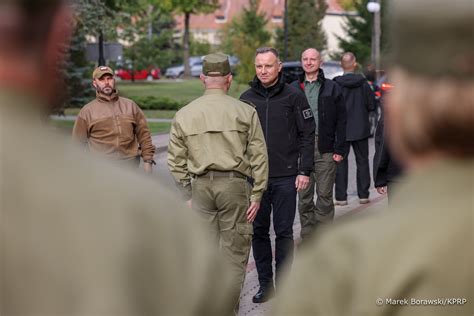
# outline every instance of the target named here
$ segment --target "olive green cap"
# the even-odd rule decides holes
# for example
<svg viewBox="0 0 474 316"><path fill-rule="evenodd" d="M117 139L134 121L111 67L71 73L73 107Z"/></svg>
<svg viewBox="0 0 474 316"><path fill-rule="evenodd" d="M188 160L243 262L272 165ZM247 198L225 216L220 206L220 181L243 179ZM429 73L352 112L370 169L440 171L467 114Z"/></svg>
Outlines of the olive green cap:
<svg viewBox="0 0 474 316"><path fill-rule="evenodd" d="M110 67L104 66L98 66L93 72L92 78L94 79L98 79L102 77L103 75L108 74L112 75L113 77L114 73L113 71Z"/></svg>
<svg viewBox="0 0 474 316"><path fill-rule="evenodd" d="M203 59L202 73L207 76L224 76L228 75L231 71L229 62L228 55L221 53L214 53L212 54L206 55Z"/></svg>
<svg viewBox="0 0 474 316"><path fill-rule="evenodd" d="M454 1L440 0L395 0L387 12L391 15L391 57L389 54L389 62L413 73L430 76L457 77L472 77L474 68L474 0L458 0Z"/></svg>

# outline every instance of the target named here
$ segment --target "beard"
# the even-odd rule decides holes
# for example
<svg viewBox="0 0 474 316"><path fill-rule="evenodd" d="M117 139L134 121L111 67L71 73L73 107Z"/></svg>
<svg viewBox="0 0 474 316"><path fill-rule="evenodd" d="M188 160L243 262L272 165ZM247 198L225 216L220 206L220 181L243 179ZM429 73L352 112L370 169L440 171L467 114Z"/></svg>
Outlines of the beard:
<svg viewBox="0 0 474 316"><path fill-rule="evenodd" d="M102 87L102 88L97 86L96 88L97 92L108 96L112 95L115 89L113 86L108 86Z"/></svg>

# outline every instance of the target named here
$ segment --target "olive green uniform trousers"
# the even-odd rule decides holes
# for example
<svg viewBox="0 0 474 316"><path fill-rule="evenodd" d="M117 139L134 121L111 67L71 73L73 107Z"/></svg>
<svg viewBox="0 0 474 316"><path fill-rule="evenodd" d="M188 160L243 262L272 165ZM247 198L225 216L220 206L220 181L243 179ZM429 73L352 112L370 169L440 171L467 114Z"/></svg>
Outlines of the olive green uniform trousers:
<svg viewBox="0 0 474 316"><path fill-rule="evenodd" d="M300 217L301 229L301 238L305 239L312 234L319 223L331 222L334 217L333 188L335 182L336 170L336 163L333 159L333 153L320 153L317 147L317 137L316 142L314 160L314 172L311 173L309 186L305 189L298 192L298 209ZM317 194L316 204L314 201L315 189Z"/></svg>
<svg viewBox="0 0 474 316"><path fill-rule="evenodd" d="M232 271L232 292L235 296L236 308L238 308L240 293L245 277L247 264L251 247L251 241L253 232L252 225L246 221L246 212L249 206L249 200L251 189L247 179L235 172L220 172L210 171L206 175L194 178L192 182L192 206L198 213L209 225L212 236L216 241L225 257L230 263L230 267Z"/></svg>

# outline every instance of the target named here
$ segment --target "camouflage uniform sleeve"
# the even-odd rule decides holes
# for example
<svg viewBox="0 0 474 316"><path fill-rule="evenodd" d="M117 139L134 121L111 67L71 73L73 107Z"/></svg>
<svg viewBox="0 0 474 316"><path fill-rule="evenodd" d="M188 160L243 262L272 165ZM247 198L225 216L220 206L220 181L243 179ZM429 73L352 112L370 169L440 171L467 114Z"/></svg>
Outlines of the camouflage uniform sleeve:
<svg viewBox="0 0 474 316"><path fill-rule="evenodd" d="M80 145L84 147L86 147L88 142L88 125L87 121L80 116L78 115L75 122L72 133L72 137L73 141Z"/></svg>
<svg viewBox="0 0 474 316"><path fill-rule="evenodd" d="M268 180L268 161L266 144L260 122L256 111L253 111L249 133L248 143L247 147L252 175L254 181L254 185L252 190L252 194L250 198L251 202L260 202L264 191L266 189Z"/></svg>
<svg viewBox="0 0 474 316"><path fill-rule="evenodd" d="M152 143L151 134L144 114L138 105L134 104L136 108L135 119L136 124L135 133L139 144L141 148L141 155L144 160L153 160L155 151L155 147Z"/></svg>
<svg viewBox="0 0 474 316"><path fill-rule="evenodd" d="M167 160L169 169L177 184L185 200L191 199L191 179L190 175L188 171L187 163L188 157L188 152L183 135L178 123L175 118L172 123L170 133L170 139L168 147L168 156Z"/></svg>

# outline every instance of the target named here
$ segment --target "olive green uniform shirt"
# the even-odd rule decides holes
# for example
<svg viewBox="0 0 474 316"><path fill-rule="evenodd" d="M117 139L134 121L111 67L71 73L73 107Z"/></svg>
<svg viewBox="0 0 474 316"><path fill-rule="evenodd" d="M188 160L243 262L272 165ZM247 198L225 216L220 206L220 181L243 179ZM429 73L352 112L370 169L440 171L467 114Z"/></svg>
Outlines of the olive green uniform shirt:
<svg viewBox="0 0 474 316"><path fill-rule="evenodd" d="M318 80L310 81L309 81L305 79L304 84L304 91L309 104L312 111L316 126L315 130L316 136L318 133L318 119L319 115L318 110L318 101L321 84Z"/></svg>
<svg viewBox="0 0 474 316"><path fill-rule="evenodd" d="M38 111L40 105L31 98L0 92L0 233L0 315L68 315L218 315L232 313L233 304L228 296L229 274L195 217L172 192L159 183L137 175L131 171L113 168L108 161L93 160L85 153L70 146L71 140L45 130L34 113Z"/></svg>
<svg viewBox="0 0 474 316"><path fill-rule="evenodd" d="M474 181L474 163L472 159L467 161L446 161L406 178L394 194L390 209L380 214L368 214L351 222L338 224L328 228L325 234L316 235L313 244L309 244L305 252L300 254L275 302L277 306L275 315L354 316L379 315L474 315L474 210L473 203Z"/></svg>
<svg viewBox="0 0 474 316"><path fill-rule="evenodd" d="M210 170L225 171L236 171L254 179L254 183L250 200L259 202L267 185L268 173L268 163L266 146L261 126L256 110L247 104L229 96L222 89L207 89L202 97L195 100L177 112L172 124L170 134L170 140L168 148L168 165L173 176L183 189L186 199L191 199L191 176L203 174Z"/></svg>

